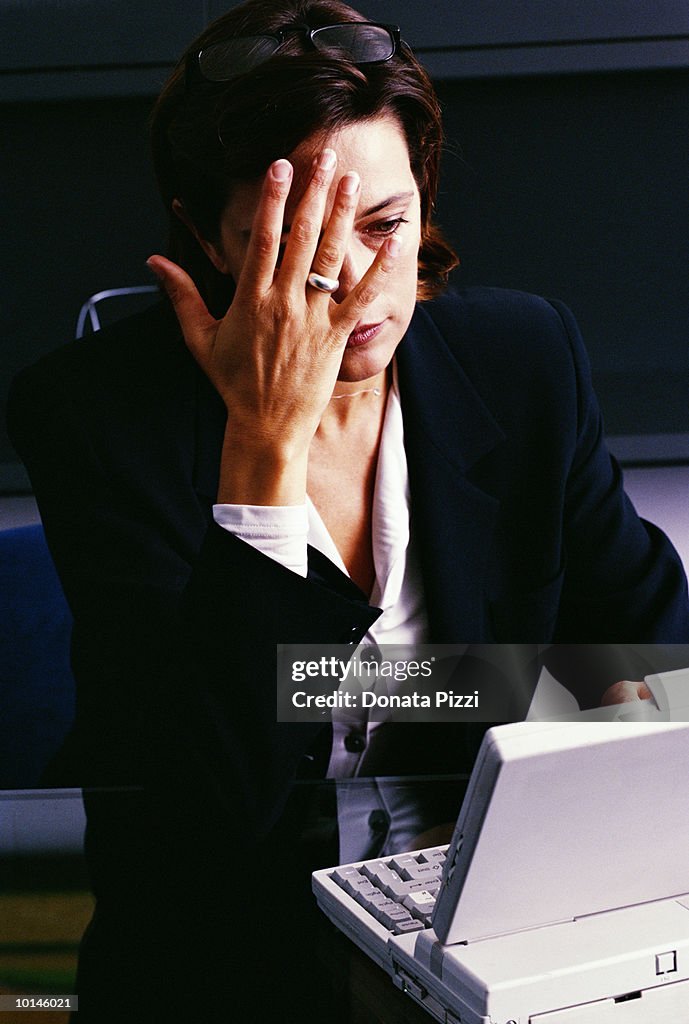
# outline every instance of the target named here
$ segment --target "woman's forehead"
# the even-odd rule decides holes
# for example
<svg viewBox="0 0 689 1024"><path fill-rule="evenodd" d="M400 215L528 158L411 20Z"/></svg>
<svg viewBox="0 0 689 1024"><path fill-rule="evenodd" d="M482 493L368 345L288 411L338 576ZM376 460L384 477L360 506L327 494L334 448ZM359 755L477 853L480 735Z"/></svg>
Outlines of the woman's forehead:
<svg viewBox="0 0 689 1024"><path fill-rule="evenodd" d="M351 123L335 131L318 133L304 140L289 156L295 167L296 172L308 175L314 157L326 147L334 149L338 157L338 171L342 173L349 169L357 169L359 164L372 171L385 171L387 166L393 172L399 164L403 170L409 163L409 153L405 135L397 119L389 115L382 115L375 118Z"/></svg>
<svg viewBox="0 0 689 1024"><path fill-rule="evenodd" d="M394 117L382 117L345 126L336 132L314 136L306 140L292 153L287 155L294 168L294 179L286 207L285 220L289 222L296 209L310 178L315 157L325 148L334 149L338 159L334 184L348 171L357 171L361 180L360 212L376 205L393 196L410 198L418 192L410 167L408 148L404 134ZM227 211L232 218L247 223L243 226L249 228L260 196L262 181L241 184L235 189Z"/></svg>

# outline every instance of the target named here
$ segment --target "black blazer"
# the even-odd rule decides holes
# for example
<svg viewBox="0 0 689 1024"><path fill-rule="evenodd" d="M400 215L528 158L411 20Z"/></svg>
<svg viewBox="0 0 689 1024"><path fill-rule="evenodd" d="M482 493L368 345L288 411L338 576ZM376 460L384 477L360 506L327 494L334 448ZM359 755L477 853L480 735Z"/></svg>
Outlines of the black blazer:
<svg viewBox="0 0 689 1024"><path fill-rule="evenodd" d="M225 417L223 404L189 356L169 307L160 306L51 354L16 379L9 404L9 431L30 472L52 552L74 615L73 667L78 686L76 731L53 772L53 782L87 786L87 852L99 908L84 947L80 968L81 1018L104 1021L124 977L134 992L163 992L173 962L185 978L196 955L199 972L215 961L219 977L228 973L228 918L235 918L248 865L256 871L263 836L294 858L306 811L307 787L290 791L295 774L321 776L327 763L331 732L316 724L280 724L275 721L275 644L359 641L379 613L350 580L313 549L304 580L216 526L212 519ZM418 540L432 642L533 644L535 667L544 648L557 675L593 704L607 685L634 672L619 644L689 643L686 582L678 557L661 531L640 521L623 493L619 470L605 448L584 352L573 319L561 305L514 292L474 289L420 306L397 353L414 532ZM467 771L478 737L450 726L399 725L379 728L365 758L366 771L388 775ZM308 869L337 856L332 852L307 857L294 892L308 900ZM536 670L515 703L527 706Z"/></svg>
<svg viewBox="0 0 689 1024"><path fill-rule="evenodd" d="M77 736L81 765L75 781L136 782L156 740L184 752L180 763L196 764L204 783L260 831L274 820L285 782L319 734L317 725L278 726L275 720L274 655L276 642L358 642L378 614L355 585L316 551L310 550L310 576L303 580L214 525L212 518L225 416L223 404L191 358L168 306L162 305L49 355L15 381L9 407L10 433L31 474L50 545L74 616L73 663L78 685ZM586 357L573 317L562 305L517 292L470 288L419 306L397 354L411 492L412 528L418 539L433 643L633 644L689 642L686 582L677 554L659 529L640 521L622 490L620 471L606 450ZM589 658L585 671L559 648L556 673L590 705L623 669L613 659ZM328 743L324 740L315 771L321 771Z"/></svg>

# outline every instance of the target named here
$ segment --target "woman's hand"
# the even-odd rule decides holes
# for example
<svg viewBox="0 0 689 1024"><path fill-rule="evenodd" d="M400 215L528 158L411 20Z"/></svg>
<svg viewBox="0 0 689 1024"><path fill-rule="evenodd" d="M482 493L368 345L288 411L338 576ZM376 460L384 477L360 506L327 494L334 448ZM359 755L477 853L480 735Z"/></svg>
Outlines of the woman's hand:
<svg viewBox="0 0 689 1024"><path fill-rule="evenodd" d="M360 281L340 303L306 283L310 270L337 279L346 253L359 195L359 179L355 173L345 174L338 183L328 223L323 227L326 205L335 172L336 158L332 149L321 152L293 219L282 260L278 266L285 205L292 184L293 168L287 160L277 160L266 173L235 295L225 317L218 321L209 314L191 278L181 268L160 256L153 256L148 264L161 280L174 307L187 345L229 410L218 501L257 504L292 504L304 501L309 446L335 386L347 338L380 292L386 277L393 270L399 245L393 235L381 248Z"/></svg>
<svg viewBox="0 0 689 1024"><path fill-rule="evenodd" d="M601 699L601 706L606 706L645 700L652 698L651 692L643 681L636 681L622 680L612 685L606 690Z"/></svg>

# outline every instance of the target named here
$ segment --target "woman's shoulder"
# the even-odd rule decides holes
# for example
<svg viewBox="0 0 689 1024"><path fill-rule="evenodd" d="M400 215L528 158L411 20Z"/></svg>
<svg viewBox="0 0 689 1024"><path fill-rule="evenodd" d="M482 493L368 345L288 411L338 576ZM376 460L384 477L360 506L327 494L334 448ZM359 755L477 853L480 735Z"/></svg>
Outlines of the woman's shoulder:
<svg viewBox="0 0 689 1024"><path fill-rule="evenodd" d="M578 341L578 330L573 315L563 302L518 290L480 286L461 288L450 287L434 300L421 304L419 309L432 320L450 347L463 347L478 343L482 345L487 341L503 350L515 350L524 344L533 350L534 346L560 338L571 341L573 334Z"/></svg>
<svg viewBox="0 0 689 1024"><path fill-rule="evenodd" d="M133 422L148 417L147 409L174 410L181 396L194 386L195 364L184 343L172 312L166 304L160 303L102 330L54 349L20 372L12 382L7 402L7 425L14 443L20 447L22 436L35 434L40 425L53 431L71 409L87 431L114 417L121 419L125 416Z"/></svg>
<svg viewBox="0 0 689 1024"><path fill-rule="evenodd" d="M148 378L161 381L178 371L181 365L189 363L190 358L182 340L174 315L167 302L159 302L136 314L97 331L54 348L20 372L15 386L37 388L67 381L84 388L107 383L114 386L128 385Z"/></svg>
<svg viewBox="0 0 689 1024"><path fill-rule="evenodd" d="M522 384L527 373L533 383L536 378L550 379L562 373L569 375L587 367L587 359L576 320L566 305L560 301L517 290L473 286L460 289L450 287L434 300L420 304L417 308L416 323L424 323L440 336L454 358L470 376L485 376L516 385Z"/></svg>

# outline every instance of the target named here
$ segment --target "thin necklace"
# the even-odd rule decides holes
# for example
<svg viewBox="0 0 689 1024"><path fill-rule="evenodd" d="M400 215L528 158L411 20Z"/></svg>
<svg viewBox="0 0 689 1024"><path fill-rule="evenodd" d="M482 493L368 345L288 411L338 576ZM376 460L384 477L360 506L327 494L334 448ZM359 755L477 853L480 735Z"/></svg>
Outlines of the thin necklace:
<svg viewBox="0 0 689 1024"><path fill-rule="evenodd" d="M377 387L365 389L352 393L345 393L337 396L333 395L332 398L335 399L349 398L368 393L373 393L377 396L380 396L382 393L381 389Z"/></svg>

